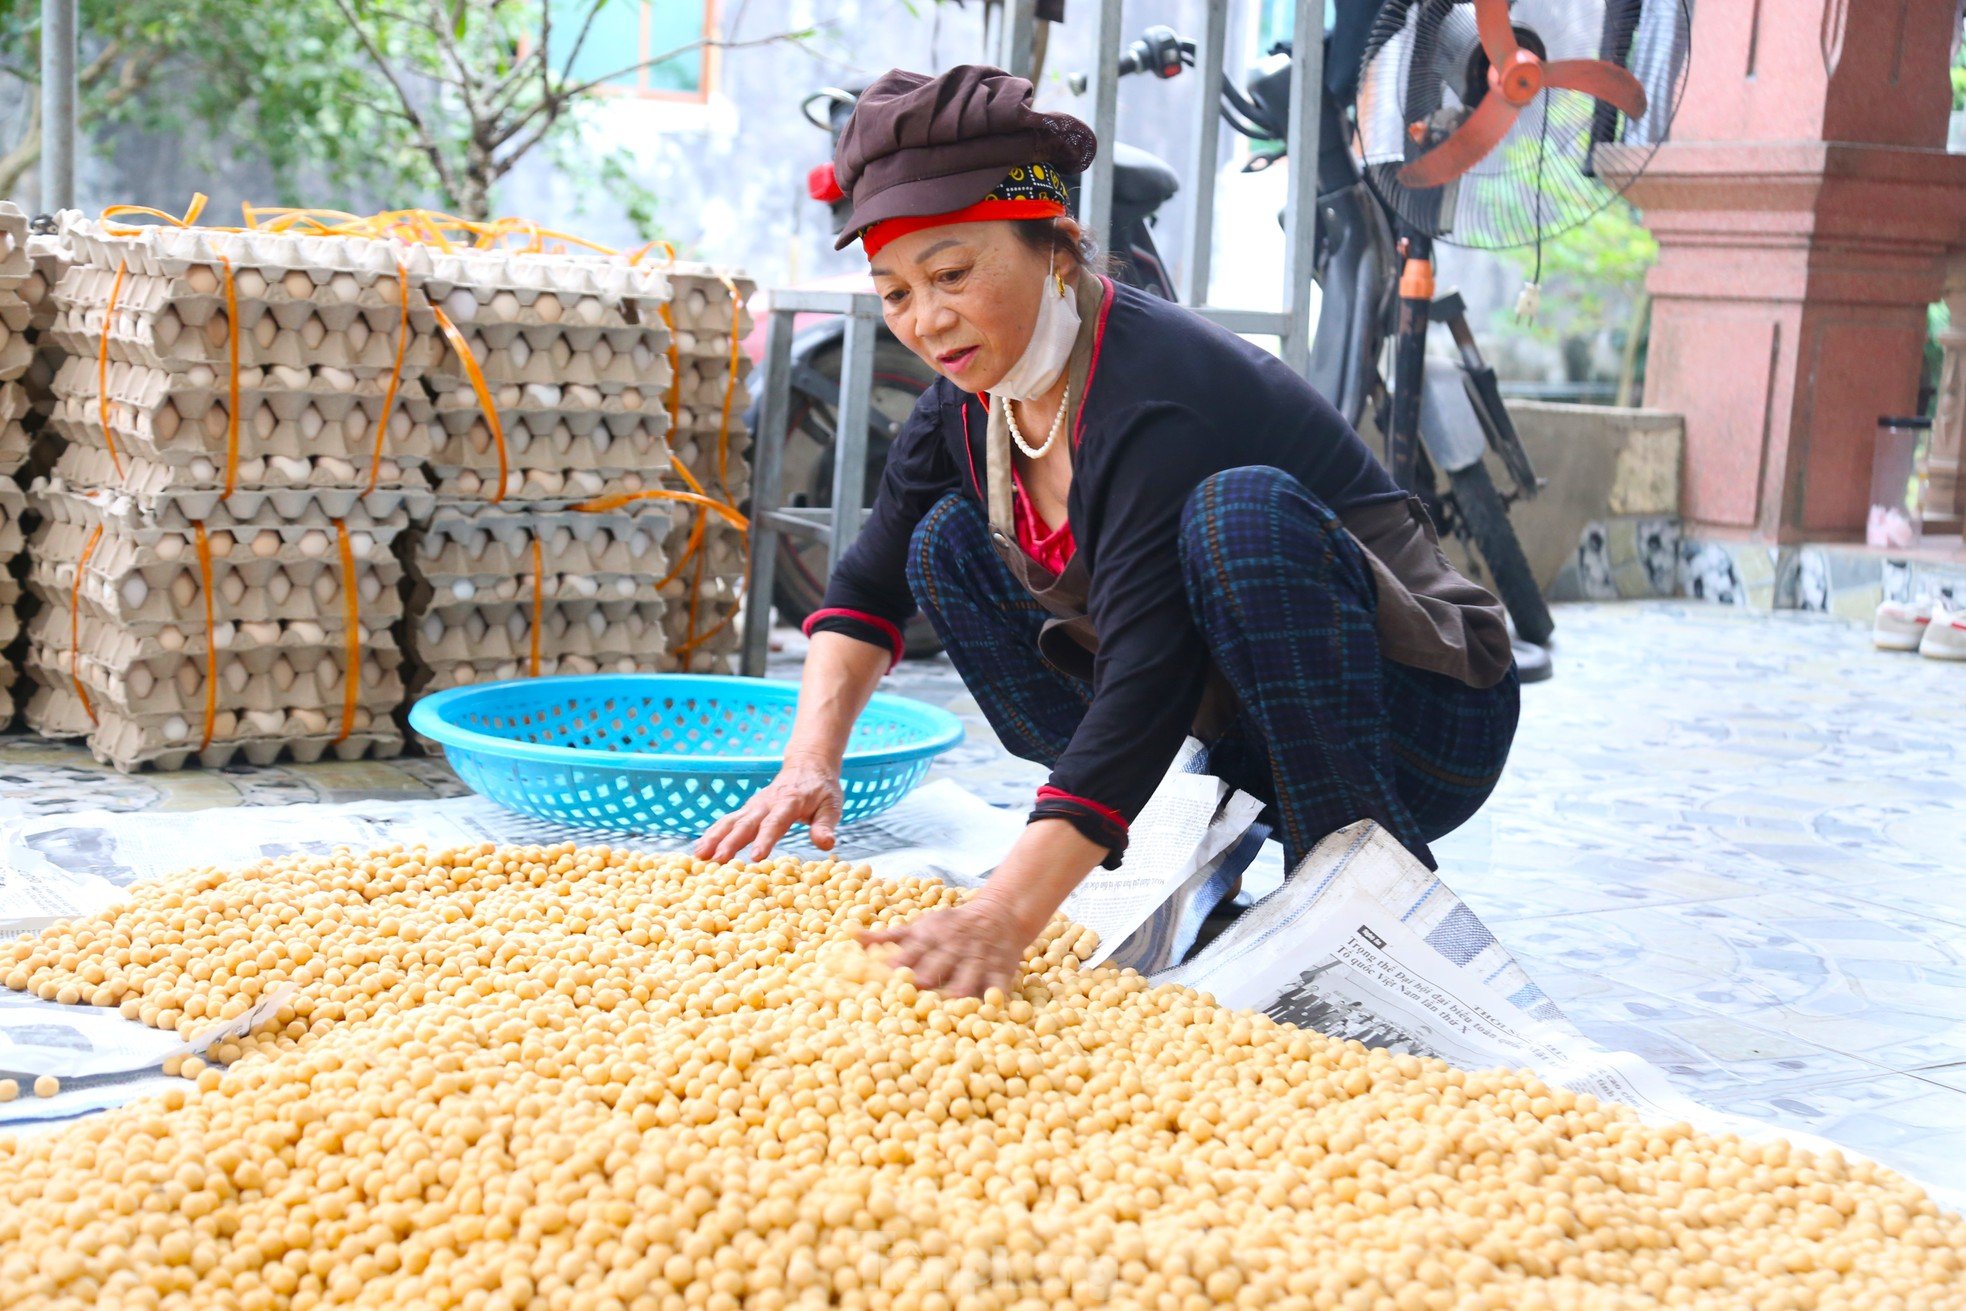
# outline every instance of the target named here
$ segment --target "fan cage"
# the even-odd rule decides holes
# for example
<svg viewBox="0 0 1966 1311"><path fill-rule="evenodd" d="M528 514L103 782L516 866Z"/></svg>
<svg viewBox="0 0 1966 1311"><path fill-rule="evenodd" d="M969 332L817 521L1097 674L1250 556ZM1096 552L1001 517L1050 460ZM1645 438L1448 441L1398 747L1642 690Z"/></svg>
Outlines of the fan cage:
<svg viewBox="0 0 1966 1311"><path fill-rule="evenodd" d="M1413 190L1397 181L1397 172L1420 153L1408 129L1441 109L1457 111L1486 93L1486 56L1481 51L1469 0L1388 0L1376 17L1365 47L1356 105L1356 142L1369 186L1408 226L1449 244L1494 251L1544 241L1583 223L1620 195L1646 168L1661 143L1684 95L1689 54L1690 15L1684 0L1519 0L1510 7L1519 42L1549 59L1596 58L1621 25L1629 25L1630 45L1621 63L1647 90L1647 112L1633 120L1586 93L1546 88L1523 108L1504 140L1460 178L1439 189ZM1595 125L1601 144L1590 145Z"/></svg>

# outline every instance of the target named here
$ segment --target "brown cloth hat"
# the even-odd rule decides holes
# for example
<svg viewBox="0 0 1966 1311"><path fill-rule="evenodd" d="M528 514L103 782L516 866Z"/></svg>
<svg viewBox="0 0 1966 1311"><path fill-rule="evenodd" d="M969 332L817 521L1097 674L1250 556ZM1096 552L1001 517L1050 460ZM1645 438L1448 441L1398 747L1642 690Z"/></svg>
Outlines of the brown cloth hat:
<svg viewBox="0 0 1966 1311"><path fill-rule="evenodd" d="M889 219L940 214L960 210L981 201L1014 167L1047 162L1070 174L1084 172L1096 153L1096 138L1087 124L1068 114L1035 111L1032 83L991 66L961 65L933 78L899 69L884 74L863 91L835 149L834 171L839 187L850 197L851 209L835 249L844 249L871 225Z"/></svg>

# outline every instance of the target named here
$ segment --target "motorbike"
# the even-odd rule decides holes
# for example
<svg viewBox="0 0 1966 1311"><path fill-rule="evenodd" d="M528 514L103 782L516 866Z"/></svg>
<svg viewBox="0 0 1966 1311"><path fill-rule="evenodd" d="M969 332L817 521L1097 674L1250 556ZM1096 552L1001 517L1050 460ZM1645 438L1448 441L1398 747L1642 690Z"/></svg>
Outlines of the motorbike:
<svg viewBox="0 0 1966 1311"><path fill-rule="evenodd" d="M1439 529L1471 547L1510 614L1519 639L1518 662L1525 682L1548 676L1547 642L1554 626L1508 518L1508 505L1535 495L1540 485L1455 292L1434 301L1431 319L1447 326L1457 355L1420 374L1420 449L1384 452L1399 483L1420 497ZM1390 433L1393 397L1385 368L1396 356L1400 256L1397 220L1368 187L1347 143L1346 112L1326 88L1319 162L1317 277L1324 299L1311 349L1310 380L1356 428L1370 416L1378 433ZM797 331L792 349L792 401L783 469L786 503L795 506L829 506L844 324L838 318L821 318ZM1180 177L1166 162L1139 148L1115 142L1112 218L1104 243L1113 278L1173 301L1179 297L1152 237L1158 211L1179 193ZM1245 171L1269 168L1287 156L1292 47L1279 42L1251 72L1246 89L1222 77L1223 118L1234 130L1271 148L1253 156ZM865 497L873 497L893 434L937 375L882 328L875 354ZM820 606L825 588L823 545L787 539L781 544L774 600L784 621L797 623ZM1158 25L1130 44L1117 61L1120 74L1172 79L1194 63L1195 45ZM814 92L800 105L803 116L836 143L862 88L836 85ZM808 194L831 208L835 232L847 216L846 200L826 162L807 175ZM919 614L905 632L909 655L932 653L940 644ZM1507 493L1496 486L1483 457L1492 449L1511 484ZM758 407L755 394L748 420L755 427ZM1081 91L1086 78L1076 74L1068 82Z"/></svg>

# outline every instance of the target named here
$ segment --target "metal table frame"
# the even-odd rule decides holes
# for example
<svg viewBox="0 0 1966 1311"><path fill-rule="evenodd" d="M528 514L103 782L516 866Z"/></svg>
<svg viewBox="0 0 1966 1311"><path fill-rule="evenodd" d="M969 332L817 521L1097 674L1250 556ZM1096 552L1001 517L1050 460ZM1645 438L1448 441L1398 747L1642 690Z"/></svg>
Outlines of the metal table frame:
<svg viewBox="0 0 1966 1311"><path fill-rule="evenodd" d="M870 421L873 364L881 315L878 298L870 292L772 289L767 292L769 306L760 418L754 439L753 506L750 522L750 573L745 600L740 672L753 677L764 675L769 648L770 618L780 537L787 534L826 542L826 572L845 554L865 522L864 487ZM797 313L837 314L845 316L840 403L836 427L832 493L833 507L853 506L855 513L839 514L828 508L789 508L782 506L783 458L790 420L791 353Z"/></svg>

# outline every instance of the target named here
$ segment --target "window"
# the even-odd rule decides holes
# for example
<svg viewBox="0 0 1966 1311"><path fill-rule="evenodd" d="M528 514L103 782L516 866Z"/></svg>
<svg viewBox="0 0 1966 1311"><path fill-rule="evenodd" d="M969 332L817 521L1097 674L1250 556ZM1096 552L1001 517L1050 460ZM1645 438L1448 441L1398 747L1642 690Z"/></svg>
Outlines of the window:
<svg viewBox="0 0 1966 1311"><path fill-rule="evenodd" d="M707 92L709 68L708 50L698 47L656 65L633 68L638 63L702 40L712 32L713 0L552 0L554 57L566 74L583 79L607 77L606 87L625 94L702 99ZM591 26L577 56L568 61L577 33L591 15Z"/></svg>
<svg viewBox="0 0 1966 1311"><path fill-rule="evenodd" d="M1276 41L1294 39L1296 0L1258 0L1258 54L1266 53ZM1335 19L1336 4L1331 0L1327 0L1324 6L1325 24L1328 31ZM1364 20L1370 22L1369 9Z"/></svg>

